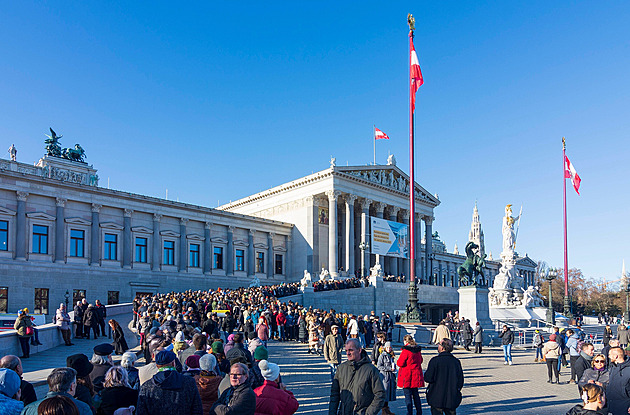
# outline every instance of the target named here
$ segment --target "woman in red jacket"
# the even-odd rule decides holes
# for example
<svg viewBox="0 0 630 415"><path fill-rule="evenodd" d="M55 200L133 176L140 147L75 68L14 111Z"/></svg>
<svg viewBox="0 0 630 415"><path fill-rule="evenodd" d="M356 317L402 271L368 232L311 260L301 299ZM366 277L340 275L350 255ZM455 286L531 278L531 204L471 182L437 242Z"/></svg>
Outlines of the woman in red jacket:
<svg viewBox="0 0 630 415"><path fill-rule="evenodd" d="M258 365L265 380L262 386L255 389L256 399L255 415L291 415L295 413L299 406L298 402L293 393L287 390L280 380L280 369L278 365L271 363L266 360L261 360Z"/></svg>
<svg viewBox="0 0 630 415"><path fill-rule="evenodd" d="M416 409L416 414L422 414L421 403L418 388L424 387L424 379L421 365L423 361L421 353L421 347L417 345L412 336L408 335L404 336L404 344L400 356L397 361L397 365L400 367L397 386L403 388L408 415L412 415L414 405Z"/></svg>

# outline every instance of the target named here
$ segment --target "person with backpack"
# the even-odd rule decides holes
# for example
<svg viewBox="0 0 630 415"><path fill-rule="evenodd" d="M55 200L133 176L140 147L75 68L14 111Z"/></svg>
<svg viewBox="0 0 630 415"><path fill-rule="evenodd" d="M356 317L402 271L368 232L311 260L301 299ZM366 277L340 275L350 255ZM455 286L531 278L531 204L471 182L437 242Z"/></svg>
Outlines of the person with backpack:
<svg viewBox="0 0 630 415"><path fill-rule="evenodd" d="M543 357L542 350L544 342L544 338L542 334L541 334L539 330L535 330L535 334L533 340L533 345L536 351L535 359L534 362L541 362L543 361Z"/></svg>
<svg viewBox="0 0 630 415"><path fill-rule="evenodd" d="M571 377L569 383L576 384L579 378L576 379L575 363L580 356L581 346L582 341L580 341L578 335L571 329L567 329L567 340L566 347L568 348L570 357L570 361Z"/></svg>

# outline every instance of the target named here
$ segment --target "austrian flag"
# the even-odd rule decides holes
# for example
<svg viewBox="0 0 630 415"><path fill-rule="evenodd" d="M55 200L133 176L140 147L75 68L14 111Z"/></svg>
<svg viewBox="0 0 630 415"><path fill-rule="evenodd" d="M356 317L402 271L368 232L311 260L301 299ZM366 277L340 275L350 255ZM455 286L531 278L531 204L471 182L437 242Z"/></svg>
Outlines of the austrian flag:
<svg viewBox="0 0 630 415"><path fill-rule="evenodd" d="M570 178L572 182L574 189L579 196L579 189L581 181L580 177L566 155L565 156L564 176L566 180L566 178Z"/></svg>
<svg viewBox="0 0 630 415"><path fill-rule="evenodd" d="M411 102L412 112L415 111L416 92L423 83L423 78L415 49L413 42L413 38L410 33L410 72Z"/></svg>
<svg viewBox="0 0 630 415"><path fill-rule="evenodd" d="M384 139L389 139L389 136L377 128L375 126L374 131L374 138L375 140Z"/></svg>

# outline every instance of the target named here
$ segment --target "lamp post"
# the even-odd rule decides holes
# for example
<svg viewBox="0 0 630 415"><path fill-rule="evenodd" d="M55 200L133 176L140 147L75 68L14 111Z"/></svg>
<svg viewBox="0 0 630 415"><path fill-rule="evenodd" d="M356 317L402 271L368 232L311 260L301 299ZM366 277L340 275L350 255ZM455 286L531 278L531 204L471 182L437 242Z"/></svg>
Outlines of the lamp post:
<svg viewBox="0 0 630 415"><path fill-rule="evenodd" d="M549 285L548 308L546 318L546 322L551 325L555 325L555 314L552 305L552 282L557 276L557 271L554 269L549 269L544 272L544 279L548 281Z"/></svg>
<svg viewBox="0 0 630 415"><path fill-rule="evenodd" d="M367 242L363 241L359 244L359 249L361 250L362 256L362 258L361 256L363 263L365 260L365 251L368 250L369 250L369 245ZM363 265L361 272L361 276L364 277L366 269L365 264Z"/></svg>
<svg viewBox="0 0 630 415"><path fill-rule="evenodd" d="M624 315L624 322L626 322L630 321L630 305L629 301L630 291L630 282L629 280L626 284L625 289L624 289L626 293L626 307Z"/></svg>
<svg viewBox="0 0 630 415"><path fill-rule="evenodd" d="M70 295L68 290L66 290L66 293L64 295L65 299L65 303L67 312L69 312L69 299Z"/></svg>

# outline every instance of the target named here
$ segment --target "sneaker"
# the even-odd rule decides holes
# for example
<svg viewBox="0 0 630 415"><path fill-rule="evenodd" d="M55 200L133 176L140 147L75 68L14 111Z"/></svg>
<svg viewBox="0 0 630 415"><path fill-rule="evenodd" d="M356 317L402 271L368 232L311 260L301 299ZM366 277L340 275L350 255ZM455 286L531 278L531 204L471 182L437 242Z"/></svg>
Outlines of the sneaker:
<svg viewBox="0 0 630 415"><path fill-rule="evenodd" d="M510 360L509 365L513 365L513 362L511 361Z"/></svg>
<svg viewBox="0 0 630 415"><path fill-rule="evenodd" d="M504 365L508 365L508 362L504 362Z"/></svg>

